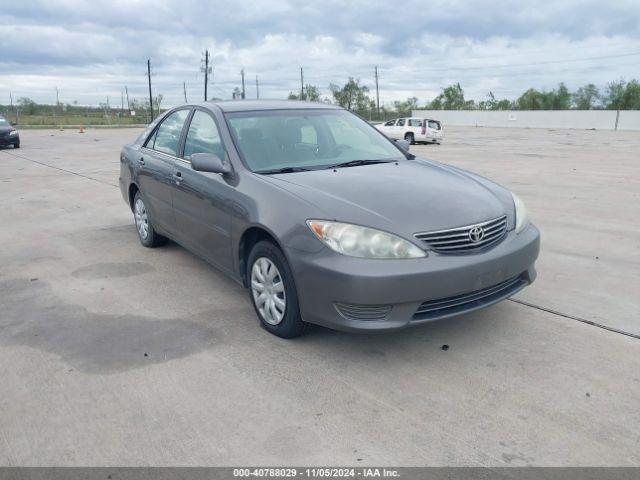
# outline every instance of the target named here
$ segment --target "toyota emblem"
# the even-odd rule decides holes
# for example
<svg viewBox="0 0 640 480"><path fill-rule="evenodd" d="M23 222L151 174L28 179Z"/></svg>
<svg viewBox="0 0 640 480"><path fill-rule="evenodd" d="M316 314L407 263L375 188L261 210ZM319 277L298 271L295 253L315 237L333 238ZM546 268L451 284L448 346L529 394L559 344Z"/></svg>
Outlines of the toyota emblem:
<svg viewBox="0 0 640 480"><path fill-rule="evenodd" d="M469 238L472 243L477 243L481 241L484 237L485 233L483 228L480 226L474 226L476 227L472 227L469 231Z"/></svg>

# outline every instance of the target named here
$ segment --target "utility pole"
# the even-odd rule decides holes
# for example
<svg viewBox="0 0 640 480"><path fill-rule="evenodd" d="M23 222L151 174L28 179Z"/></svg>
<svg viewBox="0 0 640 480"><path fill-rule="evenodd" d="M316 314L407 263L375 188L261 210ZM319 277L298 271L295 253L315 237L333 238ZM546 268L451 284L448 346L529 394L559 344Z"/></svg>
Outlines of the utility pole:
<svg viewBox="0 0 640 480"><path fill-rule="evenodd" d="M186 82L183 82L183 87L184 97L185 103L188 103L186 89Z"/></svg>
<svg viewBox="0 0 640 480"><path fill-rule="evenodd" d="M129 113L130 115L131 107L131 106L129 98L128 89L126 85L125 86L125 91L127 100L127 104Z"/></svg>
<svg viewBox="0 0 640 480"><path fill-rule="evenodd" d="M303 73L303 69L301 66L300 70L301 88L301 92L300 99L301 101L304 100L304 86Z"/></svg>
<svg viewBox="0 0 640 480"><path fill-rule="evenodd" d="M259 99L259 84L258 77L256 74L256 99Z"/></svg>
<svg viewBox="0 0 640 480"><path fill-rule="evenodd" d="M11 110L13 110L13 104L12 93L10 92L9 91L10 97ZM17 104L15 109L16 119L16 125L18 122L18 111Z"/></svg>
<svg viewBox="0 0 640 480"><path fill-rule="evenodd" d="M207 48L205 51L204 67L201 67L201 71L203 71L205 76L204 79L204 100L207 101L208 99L208 93L207 95L208 87L208 75L212 72L212 68L210 67L209 66L209 53Z"/></svg>
<svg viewBox="0 0 640 480"><path fill-rule="evenodd" d="M245 99L245 76L244 69L241 69L242 86L242 90L241 97L243 99Z"/></svg>
<svg viewBox="0 0 640 480"><path fill-rule="evenodd" d="M124 116L124 92L125 91L121 90L121 118L125 117Z"/></svg>
<svg viewBox="0 0 640 480"><path fill-rule="evenodd" d="M147 73L148 77L149 99L150 103L150 121L153 121L153 99L152 95L151 78L151 74L150 59L148 59L147 64L148 69Z"/></svg>
<svg viewBox="0 0 640 480"><path fill-rule="evenodd" d="M56 91L56 106L59 106L59 91L57 86L55 87Z"/></svg>
<svg viewBox="0 0 640 480"><path fill-rule="evenodd" d="M379 95L378 76L378 70L376 65L375 67L375 74L376 92L376 96L377 112L378 120L380 120L380 112Z"/></svg>

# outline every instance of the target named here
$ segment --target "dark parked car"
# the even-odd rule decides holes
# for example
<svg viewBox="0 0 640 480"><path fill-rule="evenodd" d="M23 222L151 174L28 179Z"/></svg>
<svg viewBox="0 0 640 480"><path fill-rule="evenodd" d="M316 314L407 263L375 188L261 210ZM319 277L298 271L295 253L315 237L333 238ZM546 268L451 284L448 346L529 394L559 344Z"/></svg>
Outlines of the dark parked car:
<svg viewBox="0 0 640 480"><path fill-rule="evenodd" d="M505 299L531 283L536 275L534 264L539 252L539 232L528 220L524 204L509 191L478 175L436 162L413 157L404 141L393 142L354 114L332 105L279 101L237 101L180 106L169 111L152 123L135 142L122 149L120 184L123 197L133 211L141 244L153 248L169 237L200 256L247 287L259 320L268 331L285 338L300 335L309 322L344 330L365 331L398 329L475 310Z"/></svg>
<svg viewBox="0 0 640 480"><path fill-rule="evenodd" d="M0 147L13 145L15 149L20 147L20 142L19 133L4 117L0 116Z"/></svg>

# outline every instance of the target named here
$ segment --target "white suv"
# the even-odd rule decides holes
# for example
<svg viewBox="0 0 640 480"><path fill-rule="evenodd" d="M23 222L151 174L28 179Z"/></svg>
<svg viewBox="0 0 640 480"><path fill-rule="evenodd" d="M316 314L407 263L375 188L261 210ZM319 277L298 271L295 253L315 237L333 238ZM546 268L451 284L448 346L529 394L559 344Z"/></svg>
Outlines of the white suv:
<svg viewBox="0 0 640 480"><path fill-rule="evenodd" d="M375 126L388 137L394 139L403 139L413 144L418 142L433 143L440 144L443 137L442 126L440 122L436 120L420 118L401 118L394 119Z"/></svg>

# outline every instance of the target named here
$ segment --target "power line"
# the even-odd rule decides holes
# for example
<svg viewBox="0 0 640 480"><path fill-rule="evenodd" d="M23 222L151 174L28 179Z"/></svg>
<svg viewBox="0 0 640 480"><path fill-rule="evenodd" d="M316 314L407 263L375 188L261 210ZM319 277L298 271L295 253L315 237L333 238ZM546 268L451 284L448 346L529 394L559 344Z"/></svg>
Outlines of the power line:
<svg viewBox="0 0 640 480"><path fill-rule="evenodd" d="M600 60L634 56L640 55L640 52L636 52L632 53L614 55L587 57L575 59L555 60L539 62L535 62L515 64L490 65L461 67L451 67L429 68L429 72L445 72L453 70L465 71L470 70L478 70L500 68L522 67L546 65L553 64L560 64L596 60ZM420 69L415 70L420 72Z"/></svg>

